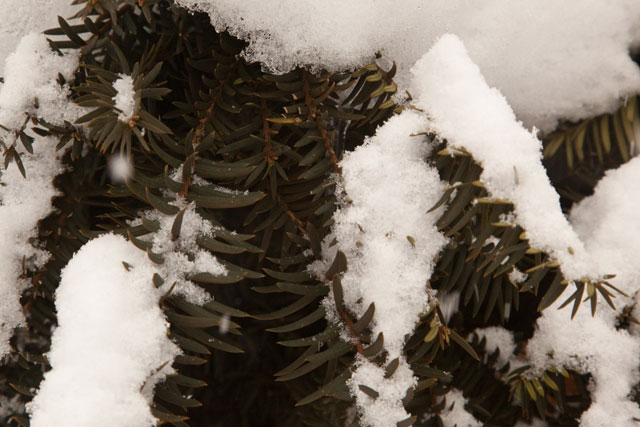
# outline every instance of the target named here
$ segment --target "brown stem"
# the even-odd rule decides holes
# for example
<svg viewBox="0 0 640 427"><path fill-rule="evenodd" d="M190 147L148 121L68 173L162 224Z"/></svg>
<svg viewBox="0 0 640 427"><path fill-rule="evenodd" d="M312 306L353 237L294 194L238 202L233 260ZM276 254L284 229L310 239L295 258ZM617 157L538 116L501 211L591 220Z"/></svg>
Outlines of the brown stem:
<svg viewBox="0 0 640 427"><path fill-rule="evenodd" d="M333 143L326 131L323 121L317 113L317 106L315 105L310 93L310 86L306 70L302 69L302 74L304 86L305 102L308 109L308 121L314 121L319 132L323 140L324 145L329 155L334 172L340 174L340 170L337 157L333 148Z"/></svg>
<svg viewBox="0 0 640 427"><path fill-rule="evenodd" d="M336 155L333 149L333 144L331 140L328 136L320 117L316 116L315 121L318 129L323 139L324 144L325 148L329 154L330 160L333 167L335 173L340 174L341 170L338 164L338 160Z"/></svg>
<svg viewBox="0 0 640 427"><path fill-rule="evenodd" d="M213 118L216 103L221 95L224 84L228 81L228 76L218 83L218 85L214 90L213 97L209 106L205 112L204 116L200 118L199 122L195 129L191 144L196 147L200 144L204 134L207 122ZM185 178L183 188L179 194L185 198L191 182L191 176ZM230 75L238 65L237 59L231 68L228 75ZM195 159L191 158L192 165L191 170L193 170Z"/></svg>
<svg viewBox="0 0 640 427"><path fill-rule="evenodd" d="M276 193L275 197L278 204L283 211L290 217L291 221L295 223L300 232L304 235L307 235L306 229L301 219L297 217L295 213L290 209L288 205L280 195Z"/></svg>
<svg viewBox="0 0 640 427"><path fill-rule="evenodd" d="M214 90L214 95L210 105L205 112L205 115L200 120L196 128L195 129L192 144L196 146L201 142L207 122L213 117L215 105L222 93L223 88L229 77L227 77L220 81L217 86ZM238 65L238 61L236 60L229 71L228 75L231 75L235 69Z"/></svg>
<svg viewBox="0 0 640 427"><path fill-rule="evenodd" d="M278 158L278 156L273 152L271 144L271 137L273 132L270 128L269 123L267 119L269 116L269 110L267 105L266 100L262 99L261 104L262 108L261 108L263 127L263 131L265 143L264 148L265 158L269 167L270 169Z"/></svg>

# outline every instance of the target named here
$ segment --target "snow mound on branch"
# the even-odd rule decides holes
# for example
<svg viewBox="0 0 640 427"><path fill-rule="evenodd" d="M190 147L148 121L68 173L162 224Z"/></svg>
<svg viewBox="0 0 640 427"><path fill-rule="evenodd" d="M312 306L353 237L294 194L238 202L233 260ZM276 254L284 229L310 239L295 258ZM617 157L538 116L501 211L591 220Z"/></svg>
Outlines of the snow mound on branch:
<svg viewBox="0 0 640 427"><path fill-rule="evenodd" d="M640 92L640 71L629 55L629 48L640 47L640 31L636 28L640 17L640 3L635 0L510 1L488 0L478 4L469 0L406 0L401 7L391 0L316 1L310 0L243 0L177 0L178 4L190 9L208 13L217 31L227 29L233 34L250 42L245 54L251 60L261 61L271 71L284 72L300 64L333 70L343 70L369 62L380 49L384 56L397 61L399 68L398 81L402 89L409 89L411 79L410 68L443 33L455 33L465 42L472 60L480 66L489 84L500 89L526 126L535 126L547 132L555 128L559 119L576 120L614 110L625 97Z"/></svg>
<svg viewBox="0 0 640 427"><path fill-rule="evenodd" d="M448 146L467 150L483 168L481 179L492 197L512 201L514 205L515 221L525 229L531 246L549 253L554 260L560 263L563 274L567 280L578 280L586 276L596 277L602 273L594 268L592 261L583 244L562 212L558 195L549 180L542 162L542 143L519 123L506 100L497 89L488 86L477 65L473 63L460 39L452 35L444 35L429 52L414 65L413 73L423 78L416 79L412 88L418 97L416 104L429 114L431 130L447 141Z"/></svg>
<svg viewBox="0 0 640 427"><path fill-rule="evenodd" d="M55 149L58 140L51 137L38 137L33 144L34 154L20 153L27 177L22 176L17 165L12 164L6 169L0 168L0 243L0 307L0 359L10 352L9 342L14 328L24 324L24 317L20 303L20 295L29 285L29 281L23 278L23 260L26 260L25 267L35 269L42 267L49 258L49 253L33 246L29 240L37 237L37 223L52 211L52 198L58 194L53 184L53 180L62 170L60 155Z"/></svg>
<svg viewBox="0 0 640 427"><path fill-rule="evenodd" d="M337 192L344 195L334 216L335 224L329 242L335 237L338 243L336 247L344 252L348 261L348 269L342 278L345 305L359 317L363 315L371 303L376 303L372 330L375 336L383 332L385 345L391 359L401 356L405 335L412 332L420 314L428 308L429 297L426 284L432 273L435 258L445 243L445 239L437 230L435 223L442 211L426 213L440 199L444 187L436 170L425 163L432 146L425 136L411 136L423 131L427 125L426 119L417 112L407 111L400 115L393 117L359 148L346 154L340 164L342 173ZM327 259L334 260L330 254Z"/></svg>
<svg viewBox="0 0 640 427"><path fill-rule="evenodd" d="M89 242L78 251L63 271L60 285L55 294L59 325L53 334L51 351L46 355L52 367L45 377L36 396L28 406L32 427L136 426L143 427L156 425L156 420L151 413L149 405L152 398L153 386L167 374L172 372L171 363L180 350L167 336L168 324L159 305L161 291L153 286L152 277L157 271L155 266L144 253L120 236L106 235Z"/></svg>
<svg viewBox="0 0 640 427"><path fill-rule="evenodd" d="M560 304L571 295L574 289L567 289L554 305L545 310L537 325L537 330L527 347L527 354L534 366L540 368L550 365L560 365L593 374L591 389L592 405L581 417L581 426L636 426L633 417L640 418L640 413L637 404L628 399L629 393L640 378L638 372L640 340L634 327L634 336L629 335L625 330L616 330L617 313L609 308L603 300L599 301L596 317L592 317L588 307L582 307L572 322L566 312L557 310ZM617 169L609 171L596 187L593 195L584 199L572 209L570 217L572 223L600 268L617 274L610 282L631 296L640 289L640 266L636 260L640 250L640 225L637 220L640 209L640 158L636 157ZM634 301L614 292L616 306L620 309L626 305L631 305ZM548 356L553 349L553 358Z"/></svg>
<svg viewBox="0 0 640 427"><path fill-rule="evenodd" d="M361 357L349 383L364 425L378 427L393 425L409 417L401 402L407 390L415 384L415 378L403 355L405 337L413 332L420 315L435 301L428 292L427 283L433 271L436 256L447 242L434 225L442 210L426 213L440 199L444 188L437 171L425 162L432 149L432 142L420 134L427 126L427 119L418 112L409 110L391 118L353 152L346 153L340 164L342 171L336 191L340 198L331 235L325 239L325 260L309 267L319 277L323 276L338 249L344 252L348 261L348 268L342 278L344 305L360 319L371 304L375 304L375 312L370 326L374 337L383 334L388 363L397 358L401 363L391 378L385 378L385 369ZM328 297L325 304L330 320L341 322L340 314L336 313L332 297ZM361 384L378 391L379 396L374 400L358 388ZM328 245L334 238L338 243L332 247ZM352 338L345 332L344 339L348 341Z"/></svg>
<svg viewBox="0 0 640 427"><path fill-rule="evenodd" d="M556 303L545 310L537 322L535 334L528 342L526 355L530 364L538 374L550 366L567 368L591 374L593 379L590 385L592 404L583 414L580 420L580 425L586 427L602 427L611 426L632 427L637 425L633 418L640 418L640 410L637 404L627 398L639 379L637 371L640 351L640 342L623 330L616 330L616 313L600 301L596 316L592 317L587 303L579 309L574 319L570 318L570 308L559 310L560 304L574 292L575 288L569 288L559 298Z"/></svg>

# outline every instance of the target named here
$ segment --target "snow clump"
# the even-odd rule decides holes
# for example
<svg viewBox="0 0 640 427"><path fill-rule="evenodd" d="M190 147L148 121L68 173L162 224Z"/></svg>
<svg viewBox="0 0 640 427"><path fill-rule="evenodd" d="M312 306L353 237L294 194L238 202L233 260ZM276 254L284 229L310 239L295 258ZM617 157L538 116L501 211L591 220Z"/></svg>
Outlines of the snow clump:
<svg viewBox="0 0 640 427"><path fill-rule="evenodd" d="M52 368L45 376L35 397L28 407L32 427L136 426L140 427L155 426L157 422L150 409L154 385L172 371L171 364L180 351L167 335L168 324L158 302L164 293L153 285L152 277L158 270L147 256L122 237L109 234L92 240L81 248L63 270L60 285L56 292L56 306L59 325L52 336L52 347L47 356Z"/></svg>

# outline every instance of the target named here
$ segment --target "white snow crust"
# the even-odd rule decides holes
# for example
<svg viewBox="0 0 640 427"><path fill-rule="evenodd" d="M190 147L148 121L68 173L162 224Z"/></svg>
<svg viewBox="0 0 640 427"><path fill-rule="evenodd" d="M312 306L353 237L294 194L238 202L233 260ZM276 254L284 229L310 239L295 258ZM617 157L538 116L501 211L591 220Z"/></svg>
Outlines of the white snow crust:
<svg viewBox="0 0 640 427"><path fill-rule="evenodd" d="M32 427L85 427L130 426L143 427L156 425L156 419L152 416L149 405L154 384L173 371L171 364L180 350L167 336L168 324L158 303L163 292L153 286L152 277L158 270L144 253L120 236L106 235L89 242L78 251L63 271L60 285L56 293L56 306L59 325L53 334L51 351L46 355L52 367L41 384L36 396L28 406Z"/></svg>
<svg viewBox="0 0 640 427"><path fill-rule="evenodd" d="M609 281L630 295L640 289L640 267L637 261L637 256L640 252L640 223L637 218L640 211L640 175L640 157L635 157L617 169L609 170L596 186L594 194L573 207L570 216L571 224L585 244L586 248L593 256L594 261L601 265L601 270L609 270L617 276Z"/></svg>
<svg viewBox="0 0 640 427"><path fill-rule="evenodd" d="M337 192L344 195L334 216L335 224L328 242L336 238L338 243L334 249L340 248L348 258L348 269L342 279L345 304L358 316L362 316L371 303L376 303L372 330L375 336L382 332L391 359L400 356L404 343L405 334L411 333L421 313L428 308L427 282L431 275L435 258L446 241L434 225L442 211L425 214L440 198L444 187L436 171L424 161L432 148L425 136L410 136L425 130L426 119L415 111L407 111L400 115L393 117L360 147L344 156L340 164L342 171ZM330 262L333 258L331 251L326 258Z"/></svg>
<svg viewBox="0 0 640 427"><path fill-rule="evenodd" d="M397 79L401 89L409 89L411 80L410 67L445 33L456 33L467 46L471 59L481 67L489 85L499 88L526 127L536 126L544 131L552 130L560 119L577 120L615 109L625 97L640 92L640 71L629 55L629 49L640 46L640 3L635 0L564 0L513 1L485 0L479 4L470 0L406 0L400 3L389 0L315 1L309 0L177 0L178 5L208 13L217 31L227 29L233 34L250 42L245 54L251 60L262 61L271 71L284 72L298 65L307 65L334 70L347 69L370 62L377 51L398 63L399 73Z"/></svg>

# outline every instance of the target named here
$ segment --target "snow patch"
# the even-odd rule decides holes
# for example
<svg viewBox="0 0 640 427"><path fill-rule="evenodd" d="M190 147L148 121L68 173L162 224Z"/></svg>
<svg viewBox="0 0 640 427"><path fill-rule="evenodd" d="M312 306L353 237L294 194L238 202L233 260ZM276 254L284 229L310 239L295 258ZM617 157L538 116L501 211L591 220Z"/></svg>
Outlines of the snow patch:
<svg viewBox="0 0 640 427"><path fill-rule="evenodd" d="M592 196L586 198L573 207L570 216L571 224L585 244L588 251L592 254L594 261L601 265L600 269L610 271L617 276L609 281L630 295L640 289L640 266L638 266L637 256L640 252L640 223L637 216L640 211L640 187L636 184L640 183L640 157L635 157L617 169L611 170L599 181Z"/></svg>
<svg viewBox="0 0 640 427"><path fill-rule="evenodd" d="M579 424L585 427L626 426L631 427L637 425L632 417L640 418L640 410L635 402L630 401L628 397L633 387L639 380L637 369L639 364L640 342L625 331L615 329L615 313L603 306L599 307L596 317L592 317L588 307L582 307L572 321L566 310L558 310L559 305L574 291L570 290L561 296L555 304L545 310L537 322L536 332L527 345L527 356L530 364L538 374L550 366L561 366L581 372L590 372L594 378L590 386L592 404L582 416Z"/></svg>
<svg viewBox="0 0 640 427"><path fill-rule="evenodd" d="M337 249L344 251L348 261L348 269L342 279L345 303L358 317L362 316L371 303L376 303L372 330L375 336L384 332L385 345L391 359L400 356L406 335L412 332L420 314L428 308L427 282L433 270L435 257L443 247L445 240L435 227L435 222L442 211L426 213L440 198L444 187L436 170L424 162L431 149L431 143L423 136L410 136L424 130L427 124L426 119L417 112L408 111L392 118L361 146L354 151L346 154L340 164L342 171L337 191L340 196L339 207L334 215L335 225L327 242L336 239L338 243L326 255L326 262L331 262ZM327 270L323 266L311 266L318 276Z"/></svg>
<svg viewBox="0 0 640 427"><path fill-rule="evenodd" d="M564 309L560 311L556 309L574 290L568 289L553 306L549 307L538 321L536 333L527 346L527 355L535 368L540 370L550 365L562 366L592 373L591 396L594 402L581 418L581 426L633 426L632 417L640 418L640 411L635 403L627 399L630 391L640 379L638 371L640 348L640 340L637 334L629 335L627 331L615 329L617 313L609 309L604 301L599 301L596 317L592 317L588 307L582 307L572 322ZM617 273L610 282L631 296L640 289L640 266L637 261L637 255L640 251L640 224L637 220L640 203L640 158L636 157L617 169L609 171L596 187L593 195L583 200L572 209L570 217L572 223L600 268ZM633 301L616 293L614 301L619 309Z"/></svg>
<svg viewBox="0 0 640 427"><path fill-rule="evenodd" d="M26 174L25 180L20 173L16 164L2 170L0 180L4 186L0 188L0 238L3 243L0 249L0 321L0 358L10 351L8 342L15 327L23 324L24 318L19 302L21 293L29 284L26 279L21 279L23 257L27 262L27 268L40 268L48 261L49 254L34 247L26 240L37 237L37 222L51 211L51 200L57 193L52 183L54 177L62 171L60 156L55 149L57 142L55 138L36 136L33 142L33 154L26 152L17 137L17 132L29 124L29 117L42 118L53 124L62 125L65 120L72 121L82 113L83 109L73 104L69 99L70 90L67 84L61 86L57 81L59 72L70 82L78 65L79 53L61 56L51 50L45 37L34 32L22 38L15 51L6 59L5 82L0 88L0 126L0 138L6 146L14 145L21 158Z"/></svg>
<svg viewBox="0 0 640 427"><path fill-rule="evenodd" d="M508 273L508 277L511 282L515 284L518 284L524 282L527 277L527 275L516 268L514 267L512 271Z"/></svg>

